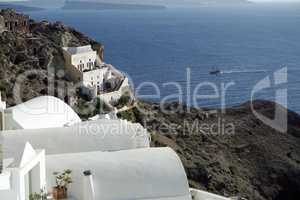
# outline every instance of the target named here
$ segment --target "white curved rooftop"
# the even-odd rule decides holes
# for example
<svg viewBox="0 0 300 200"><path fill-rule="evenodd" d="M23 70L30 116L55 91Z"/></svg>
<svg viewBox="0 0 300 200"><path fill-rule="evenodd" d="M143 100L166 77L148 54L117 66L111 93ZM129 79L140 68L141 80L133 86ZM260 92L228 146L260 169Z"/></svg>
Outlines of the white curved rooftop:
<svg viewBox="0 0 300 200"><path fill-rule="evenodd" d="M2 132L2 145L4 158L12 158L19 157L19 154L23 152L24 145L28 142L36 149L45 149L47 155L52 154L61 154L100 151L116 151L129 149L150 147L150 141L148 132L139 124L135 124L122 120L98 120L79 123L73 126L56 128L11 130Z"/></svg>
<svg viewBox="0 0 300 200"><path fill-rule="evenodd" d="M113 152L95 152L72 154L49 155L46 160L47 176L47 183L48 187L54 186L53 171L62 171L65 169L71 169L73 181L69 189L69 194L76 199L84 199L83 195L85 192L83 182L84 177L83 172L87 170L92 171L95 195L95 199L112 200L191 200L187 178L182 164L176 153L171 148L146 148L142 149L138 149Z"/></svg>
<svg viewBox="0 0 300 200"><path fill-rule="evenodd" d="M22 129L36 129L43 128L60 127L69 126L81 122L80 117L75 113L71 107L61 100L55 97L51 96L42 96L35 98L21 104L9 108L4 112L12 113L12 117L15 122Z"/></svg>

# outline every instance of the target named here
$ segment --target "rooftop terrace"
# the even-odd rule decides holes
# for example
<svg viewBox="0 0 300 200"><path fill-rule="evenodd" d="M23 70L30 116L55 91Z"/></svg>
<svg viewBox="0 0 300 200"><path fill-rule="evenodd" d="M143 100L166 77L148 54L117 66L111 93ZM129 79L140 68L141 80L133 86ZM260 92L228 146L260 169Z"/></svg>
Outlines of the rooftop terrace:
<svg viewBox="0 0 300 200"><path fill-rule="evenodd" d="M72 55L85 53L92 52L94 51L91 46L92 45L85 45L87 46L75 47L63 47L64 50L68 52Z"/></svg>

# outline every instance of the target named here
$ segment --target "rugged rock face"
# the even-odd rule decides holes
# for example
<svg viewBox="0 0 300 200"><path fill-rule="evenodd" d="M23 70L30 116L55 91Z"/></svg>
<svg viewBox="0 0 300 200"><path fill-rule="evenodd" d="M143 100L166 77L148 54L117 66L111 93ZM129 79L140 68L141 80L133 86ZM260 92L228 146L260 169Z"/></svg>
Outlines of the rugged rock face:
<svg viewBox="0 0 300 200"><path fill-rule="evenodd" d="M70 94L67 95L67 91L62 91L64 87L60 87L58 86L72 84L64 79L63 68L64 70L64 60L61 47L66 46L77 46L91 44L95 46L95 50L103 54L103 46L71 28L66 26L59 22L51 23L45 21L41 22L36 22L32 20L30 22L30 33L26 34L14 33L6 31L0 34L0 60L0 89L4 98L6 97L8 105L15 105L17 100L13 95L13 89L17 89L16 85L20 85L21 97L22 100L27 100L40 95L51 94L65 100L69 98ZM52 89L48 90L49 83L53 85ZM38 70L38 72L29 73L33 70ZM25 80L21 80L23 75L26 77ZM73 91L71 95L75 95ZM56 77L55 81L53 77Z"/></svg>
<svg viewBox="0 0 300 200"><path fill-rule="evenodd" d="M156 104L152 103L140 102L139 109L135 109L131 111L119 114L123 117L143 123L153 134L152 146L170 146L180 155L186 170L189 180L190 186L207 190L227 196L233 196L238 195L246 198L250 200L295 200L300 199L300 116L290 111L288 115L288 133L281 133L264 124L252 114L249 102L238 107L227 109L226 114L220 115L213 114L207 115L210 110L202 111L192 108L190 112L186 112L187 108L181 105L176 103L165 105L166 110L171 113L162 112L161 108ZM274 114L274 103L263 101L254 102L256 111L270 117ZM229 128L228 134L216 131L217 127L223 127L223 123L225 128ZM180 106L181 111L172 112ZM208 130L206 126L213 127L213 131ZM234 129L233 133L230 124L234 124Z"/></svg>

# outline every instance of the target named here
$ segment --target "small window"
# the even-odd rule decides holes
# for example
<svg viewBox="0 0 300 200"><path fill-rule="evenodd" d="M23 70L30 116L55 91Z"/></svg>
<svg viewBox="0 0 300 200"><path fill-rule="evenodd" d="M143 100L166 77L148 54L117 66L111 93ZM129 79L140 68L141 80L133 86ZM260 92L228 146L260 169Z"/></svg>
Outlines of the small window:
<svg viewBox="0 0 300 200"><path fill-rule="evenodd" d="M93 80L93 77L91 77L91 80Z"/></svg>
<svg viewBox="0 0 300 200"><path fill-rule="evenodd" d="M6 28L10 25L9 24L8 22L5 22L5 26Z"/></svg>
<svg viewBox="0 0 300 200"><path fill-rule="evenodd" d="M18 26L18 22L15 22L15 26L17 27Z"/></svg>

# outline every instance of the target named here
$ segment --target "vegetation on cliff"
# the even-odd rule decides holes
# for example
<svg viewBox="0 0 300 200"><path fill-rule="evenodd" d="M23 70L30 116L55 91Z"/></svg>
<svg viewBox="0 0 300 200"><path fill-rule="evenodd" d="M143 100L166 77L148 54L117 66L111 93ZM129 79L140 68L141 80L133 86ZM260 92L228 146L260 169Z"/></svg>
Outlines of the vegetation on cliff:
<svg viewBox="0 0 300 200"><path fill-rule="evenodd" d="M190 112L187 112L187 107L177 103L171 103L164 106L165 111L163 112L159 104L140 101L137 108L119 114L120 117L133 121L142 123L152 134L152 146L168 146L174 149L178 153L182 160L188 176L190 185L194 187L207 190L227 196L233 196L238 195L246 198L250 200L296 200L300 195L300 116L294 112L288 111L288 133L281 133L266 125L254 116L251 110L250 103L246 103L240 106L227 109L225 114L209 114L211 110L207 109L200 110L191 108ZM258 101L252 102L257 112L271 117L274 112L275 104L267 101ZM225 133L218 129L232 123L234 127L234 132Z"/></svg>

